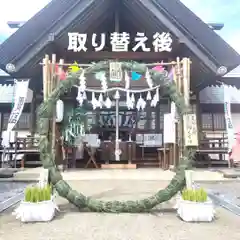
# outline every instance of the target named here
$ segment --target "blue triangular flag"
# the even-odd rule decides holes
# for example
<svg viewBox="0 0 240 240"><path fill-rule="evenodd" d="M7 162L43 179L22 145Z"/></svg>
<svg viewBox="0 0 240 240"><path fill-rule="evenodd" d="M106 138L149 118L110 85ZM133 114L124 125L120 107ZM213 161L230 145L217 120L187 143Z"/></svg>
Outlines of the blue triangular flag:
<svg viewBox="0 0 240 240"><path fill-rule="evenodd" d="M142 75L136 72L132 72L131 74L132 76L132 80L137 81L135 80L139 80L142 76Z"/></svg>

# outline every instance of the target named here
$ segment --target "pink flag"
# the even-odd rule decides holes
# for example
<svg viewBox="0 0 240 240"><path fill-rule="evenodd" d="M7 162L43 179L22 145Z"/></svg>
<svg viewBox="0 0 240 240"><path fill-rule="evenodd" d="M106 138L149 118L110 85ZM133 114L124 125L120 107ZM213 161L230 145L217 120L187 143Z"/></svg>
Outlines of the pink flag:
<svg viewBox="0 0 240 240"><path fill-rule="evenodd" d="M163 66L159 65L154 67L151 69L159 72L161 72L165 70Z"/></svg>

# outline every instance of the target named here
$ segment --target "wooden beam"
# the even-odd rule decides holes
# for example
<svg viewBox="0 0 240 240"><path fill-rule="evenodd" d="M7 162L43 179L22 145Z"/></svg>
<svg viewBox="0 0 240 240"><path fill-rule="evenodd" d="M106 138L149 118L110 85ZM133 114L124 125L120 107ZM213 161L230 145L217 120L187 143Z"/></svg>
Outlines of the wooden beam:
<svg viewBox="0 0 240 240"><path fill-rule="evenodd" d="M130 60L143 60L161 61L161 60L170 58L171 54L172 53L161 52L163 53L151 52L110 52L105 51L101 52L92 52L80 53L76 53L70 52L65 54L61 54L62 56L67 55L67 58L72 59L84 61L85 60L100 60L111 59Z"/></svg>

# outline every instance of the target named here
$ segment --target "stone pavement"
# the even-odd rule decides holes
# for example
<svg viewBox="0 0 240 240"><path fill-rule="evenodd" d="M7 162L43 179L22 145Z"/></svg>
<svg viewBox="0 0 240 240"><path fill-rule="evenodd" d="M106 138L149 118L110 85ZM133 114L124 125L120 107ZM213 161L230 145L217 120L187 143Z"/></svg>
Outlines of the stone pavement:
<svg viewBox="0 0 240 240"><path fill-rule="evenodd" d="M204 239L219 240L224 240L228 238L232 240L240 240L239 217L221 208L216 207L217 215L216 220L212 223L186 223L177 218L176 213L173 207L175 203L175 199L161 205L154 211L148 214L112 214L98 213L80 212L73 206L64 199L58 197L57 202L61 210L56 219L49 223L22 224L13 217L10 210L4 213L0 217L0 240L11 240L15 239L22 240L77 240L82 239L86 240L90 239L105 240L159 240L163 239L170 240L200 240ZM85 194L99 199L108 200L119 199L117 200L138 199L148 196L167 185L168 181L115 180L108 180L88 181L73 181L69 182L73 188Z"/></svg>
<svg viewBox="0 0 240 240"><path fill-rule="evenodd" d="M138 169L128 169L130 170L122 169L124 170L116 169L79 169L69 170L62 173L64 180L95 180L112 179L121 180L127 179L134 180L138 179L141 180L163 180L168 181L172 179L175 173L169 170L165 171L161 169L157 168L142 168ZM194 172L193 177L195 181L225 181L229 180L223 177L223 173L214 170L200 169L195 169ZM19 181L34 181L38 180L41 172L42 168L35 168L33 169L25 169L14 174L14 180Z"/></svg>

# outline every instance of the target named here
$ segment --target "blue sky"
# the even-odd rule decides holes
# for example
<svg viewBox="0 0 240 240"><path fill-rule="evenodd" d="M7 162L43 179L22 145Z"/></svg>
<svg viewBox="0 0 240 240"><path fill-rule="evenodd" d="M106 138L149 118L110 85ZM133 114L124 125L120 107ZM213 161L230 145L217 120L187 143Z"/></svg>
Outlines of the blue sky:
<svg viewBox="0 0 240 240"><path fill-rule="evenodd" d="M225 23L224 29L218 32L226 41L240 53L240 0L180 0L188 7L204 21L208 23L212 22ZM51 0L1 0L0 7L1 11L0 18L0 43L13 33L13 30L9 29L7 25L7 21L26 21L47 4Z"/></svg>

